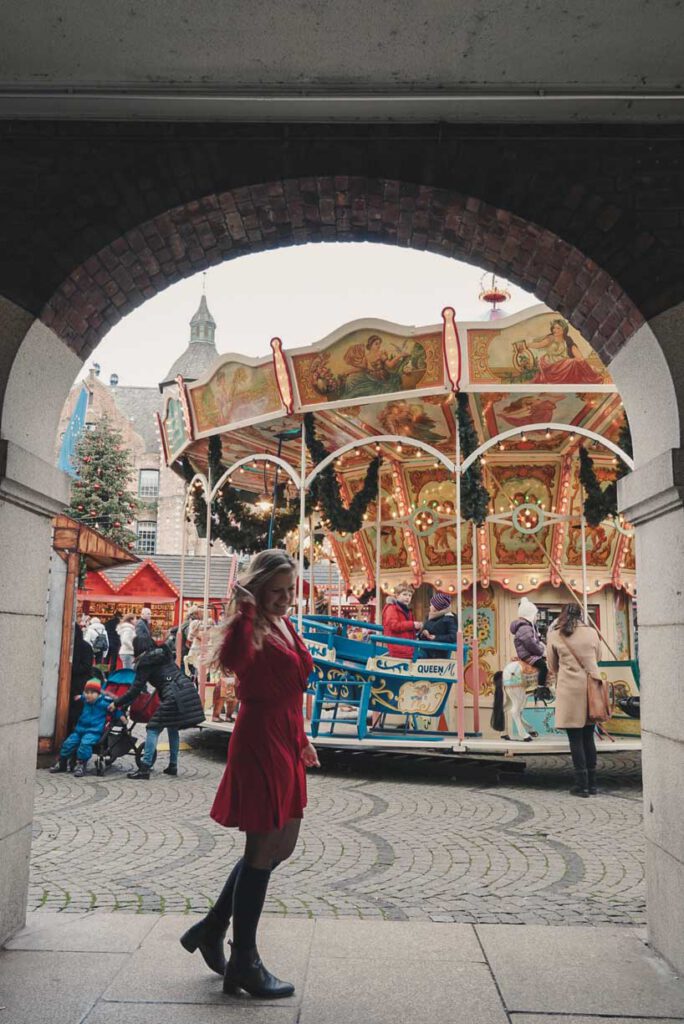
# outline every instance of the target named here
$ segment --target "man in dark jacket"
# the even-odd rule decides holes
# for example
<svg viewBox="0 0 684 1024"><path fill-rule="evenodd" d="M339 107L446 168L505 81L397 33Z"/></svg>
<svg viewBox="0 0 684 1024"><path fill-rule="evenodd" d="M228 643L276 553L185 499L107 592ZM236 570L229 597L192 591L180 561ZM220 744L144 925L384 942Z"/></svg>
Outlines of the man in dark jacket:
<svg viewBox="0 0 684 1024"><path fill-rule="evenodd" d="M121 613L117 610L110 619L105 622L104 626L107 634L109 647L108 654L109 672L115 672L121 645L121 640L117 628L121 621Z"/></svg>
<svg viewBox="0 0 684 1024"><path fill-rule="evenodd" d="M149 779L151 769L155 759L158 740L162 730L166 728L169 741L169 763L163 774L176 776L180 741L179 730L199 725L205 718L199 694L192 683L181 671L175 663L173 653L167 645L151 646L145 638L136 636L133 643L136 662L136 678L129 691L111 704L112 710L128 706L145 691L148 682L158 692L160 704L147 725L147 734L141 766L138 770L128 773L128 777L134 779Z"/></svg>
<svg viewBox="0 0 684 1024"><path fill-rule="evenodd" d="M431 599L429 614L419 633L419 638L433 642L455 645L457 637L457 619L450 606L451 600L447 594L436 592ZM430 658L446 658L450 657L450 652L446 651L426 650L424 656Z"/></svg>
<svg viewBox="0 0 684 1024"><path fill-rule="evenodd" d="M143 638L145 641L152 642L152 637L150 625L152 615L150 607L143 607L140 616L136 622L135 631L136 638Z"/></svg>

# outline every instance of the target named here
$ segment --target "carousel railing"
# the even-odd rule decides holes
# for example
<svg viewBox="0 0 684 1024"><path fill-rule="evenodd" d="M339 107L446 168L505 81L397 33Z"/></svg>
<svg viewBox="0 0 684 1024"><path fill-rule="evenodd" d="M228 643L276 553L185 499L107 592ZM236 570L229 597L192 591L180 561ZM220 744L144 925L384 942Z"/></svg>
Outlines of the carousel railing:
<svg viewBox="0 0 684 1024"><path fill-rule="evenodd" d="M303 620L303 633L314 659L314 671L310 680L309 692L313 699L310 721L312 736L333 735L337 725L353 724L359 739L367 738L370 730L376 734L389 731L388 716L399 716L399 732L393 731L393 738L428 741L436 736L442 738L451 731L440 727L449 706L452 689L456 686L457 706L464 700L463 684L458 677L457 645L431 641L402 639L385 635L379 626L326 616L310 617ZM383 650L388 646L412 649L405 659L392 657ZM349 639L349 629L367 631L364 639ZM368 716L373 714L374 720L369 731ZM424 658L425 654L438 654L437 658ZM438 728L429 728L435 721ZM468 653L464 647L464 661Z"/></svg>

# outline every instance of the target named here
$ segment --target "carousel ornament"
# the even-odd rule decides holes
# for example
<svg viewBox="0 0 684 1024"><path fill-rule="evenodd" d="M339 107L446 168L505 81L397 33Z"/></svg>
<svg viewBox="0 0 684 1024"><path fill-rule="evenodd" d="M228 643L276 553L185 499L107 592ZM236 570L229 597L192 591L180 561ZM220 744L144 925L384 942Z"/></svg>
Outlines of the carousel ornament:
<svg viewBox="0 0 684 1024"><path fill-rule="evenodd" d="M504 312L499 307L511 298L511 294L509 290L501 285L493 272L491 275L485 274L481 280L481 289L478 298L482 301L487 303L490 308L487 317L490 320L495 320L504 316Z"/></svg>

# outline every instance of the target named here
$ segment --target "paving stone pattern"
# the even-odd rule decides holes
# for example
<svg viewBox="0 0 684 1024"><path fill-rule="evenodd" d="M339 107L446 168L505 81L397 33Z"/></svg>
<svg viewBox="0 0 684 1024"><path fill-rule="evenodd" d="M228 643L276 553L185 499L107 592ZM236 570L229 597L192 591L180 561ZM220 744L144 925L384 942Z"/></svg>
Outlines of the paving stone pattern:
<svg viewBox="0 0 684 1024"><path fill-rule="evenodd" d="M323 772L309 774L309 804L299 846L290 861L274 873L265 910L285 915L328 916L491 923L641 924L645 923L644 854L639 756L603 754L600 796L586 800L574 798L566 791L571 778L568 757L530 758L525 774L497 773L496 766L461 766L441 759L323 752ZM175 779L156 772L148 783L127 780L128 760L118 761L102 779L90 774L82 779L38 771L29 908L80 912L90 909L137 912L205 912L241 850L240 834L214 824L207 815L223 766L225 741L215 736L191 737L192 750L181 754L181 774Z"/></svg>

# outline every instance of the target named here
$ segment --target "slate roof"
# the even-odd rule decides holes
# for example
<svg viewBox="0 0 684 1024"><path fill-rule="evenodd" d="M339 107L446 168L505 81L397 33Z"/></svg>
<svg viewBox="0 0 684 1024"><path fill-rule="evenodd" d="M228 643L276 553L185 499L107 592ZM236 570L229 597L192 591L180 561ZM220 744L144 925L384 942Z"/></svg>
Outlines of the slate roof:
<svg viewBox="0 0 684 1024"><path fill-rule="evenodd" d="M186 556L184 590L185 596L202 598L204 586L205 558L196 556ZM211 561L210 594L211 598L222 597L226 594L231 562L231 557L212 554ZM145 560L156 564L176 588L180 588L180 555L169 555L159 554ZM127 577L141 566L122 565L107 569L103 573L113 584L120 586ZM314 582L317 586L328 585L328 565L315 565L314 570ZM336 567L333 563L332 570L333 585L337 586L338 575ZM245 558L243 564L249 560Z"/></svg>
<svg viewBox="0 0 684 1024"><path fill-rule="evenodd" d="M157 430L155 412L162 412L164 400L156 388L117 386L108 389L120 412L124 415L133 423L136 433L140 435L145 443L147 451L159 452L159 440Z"/></svg>

